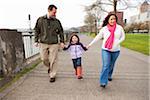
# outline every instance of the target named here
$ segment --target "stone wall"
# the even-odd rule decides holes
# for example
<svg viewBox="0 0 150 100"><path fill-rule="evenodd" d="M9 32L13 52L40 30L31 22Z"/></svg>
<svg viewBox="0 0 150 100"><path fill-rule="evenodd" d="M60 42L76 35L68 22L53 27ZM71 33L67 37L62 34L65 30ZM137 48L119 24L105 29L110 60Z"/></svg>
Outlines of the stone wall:
<svg viewBox="0 0 150 100"><path fill-rule="evenodd" d="M25 58L24 47L24 46L22 38L22 34L18 32L17 31L17 30L1 29L0 30L0 72L1 72L0 74L6 77L9 76L13 76L14 74L15 73L19 71L21 66L22 66L23 63Z"/></svg>

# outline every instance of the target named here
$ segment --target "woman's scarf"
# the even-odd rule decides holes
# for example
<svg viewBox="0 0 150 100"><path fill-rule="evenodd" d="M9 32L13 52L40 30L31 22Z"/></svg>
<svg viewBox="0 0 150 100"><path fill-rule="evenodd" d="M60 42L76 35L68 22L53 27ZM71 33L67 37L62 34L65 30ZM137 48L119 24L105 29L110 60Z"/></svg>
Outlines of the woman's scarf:
<svg viewBox="0 0 150 100"><path fill-rule="evenodd" d="M110 35L105 43L105 48L109 49L113 49L112 48L114 40L114 34L116 27L116 21L112 27L110 24L107 24L107 27L111 34Z"/></svg>

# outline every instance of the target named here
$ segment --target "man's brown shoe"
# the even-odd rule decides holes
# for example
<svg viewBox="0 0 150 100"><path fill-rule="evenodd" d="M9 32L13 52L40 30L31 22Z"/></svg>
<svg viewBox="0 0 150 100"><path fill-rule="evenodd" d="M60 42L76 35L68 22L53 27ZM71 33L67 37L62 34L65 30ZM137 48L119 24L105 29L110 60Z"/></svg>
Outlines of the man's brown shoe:
<svg viewBox="0 0 150 100"><path fill-rule="evenodd" d="M55 78L50 78L50 82L53 83L51 82L55 82Z"/></svg>

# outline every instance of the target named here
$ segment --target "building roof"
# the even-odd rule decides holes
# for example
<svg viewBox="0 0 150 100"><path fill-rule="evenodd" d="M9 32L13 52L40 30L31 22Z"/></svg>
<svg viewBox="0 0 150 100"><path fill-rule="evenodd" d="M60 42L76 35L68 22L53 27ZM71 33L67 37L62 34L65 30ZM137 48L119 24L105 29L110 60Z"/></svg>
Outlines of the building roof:
<svg viewBox="0 0 150 100"><path fill-rule="evenodd" d="M146 0L140 5L143 6L148 5L150 4L146 1L148 0Z"/></svg>
<svg viewBox="0 0 150 100"><path fill-rule="evenodd" d="M146 1L144 1L143 5L146 4L148 5L148 2Z"/></svg>

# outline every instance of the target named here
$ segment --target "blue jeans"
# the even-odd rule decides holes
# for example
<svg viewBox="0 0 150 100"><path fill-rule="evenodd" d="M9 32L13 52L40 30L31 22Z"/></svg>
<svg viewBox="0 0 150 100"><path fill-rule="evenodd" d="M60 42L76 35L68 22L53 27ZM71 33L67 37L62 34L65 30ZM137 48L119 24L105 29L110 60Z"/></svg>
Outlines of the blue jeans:
<svg viewBox="0 0 150 100"><path fill-rule="evenodd" d="M80 66L81 68L81 56L80 58L72 59L74 67L74 69L78 69L76 68Z"/></svg>
<svg viewBox="0 0 150 100"><path fill-rule="evenodd" d="M112 52L102 49L102 60L103 64L102 69L100 76L100 84L103 85L107 85L108 83L108 78L112 78L112 74L114 69L114 67L116 60L118 57L120 53L120 51Z"/></svg>

